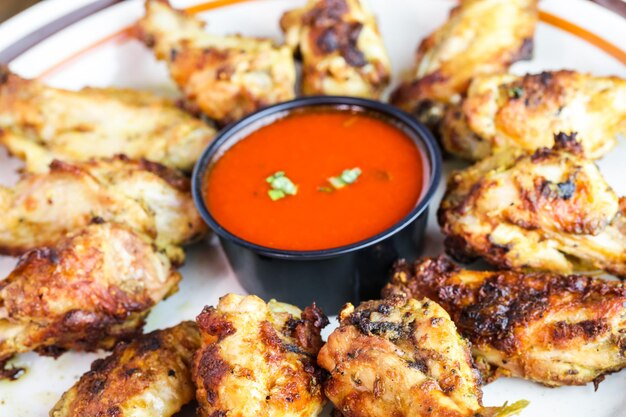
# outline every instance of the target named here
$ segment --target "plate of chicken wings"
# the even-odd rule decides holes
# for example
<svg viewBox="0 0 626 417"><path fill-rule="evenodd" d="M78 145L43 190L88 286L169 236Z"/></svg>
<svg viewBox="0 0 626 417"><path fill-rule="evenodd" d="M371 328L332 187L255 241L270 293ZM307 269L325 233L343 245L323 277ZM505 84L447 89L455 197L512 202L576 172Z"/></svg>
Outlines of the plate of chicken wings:
<svg viewBox="0 0 626 417"><path fill-rule="evenodd" d="M213 0L50 1L42 2L0 26L0 416L204 416L208 417L295 416L383 417L626 416L626 297L626 190L622 163L626 153L626 22L617 14L586 0ZM190 190L190 175L199 156L223 127L265 107L307 95L336 95L362 97L391 103L428 127L444 152L443 177L429 215L423 253L396 262L378 299L327 312L313 305L296 306L247 294L237 281L218 242L197 212Z"/></svg>

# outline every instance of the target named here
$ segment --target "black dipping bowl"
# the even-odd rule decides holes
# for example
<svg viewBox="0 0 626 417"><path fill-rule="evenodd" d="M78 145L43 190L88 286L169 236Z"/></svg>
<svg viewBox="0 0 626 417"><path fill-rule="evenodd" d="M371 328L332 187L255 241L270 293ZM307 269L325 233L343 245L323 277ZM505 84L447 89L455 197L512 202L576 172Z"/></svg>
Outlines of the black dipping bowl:
<svg viewBox="0 0 626 417"><path fill-rule="evenodd" d="M412 259L420 255L428 216L428 208L441 176L441 156L435 140L427 129L404 112L384 103L363 99L346 97L320 96L302 98L267 107L222 130L216 138L203 153L195 167L192 182L193 198L202 217L218 236L232 268L242 286L248 291L267 300L273 298L303 307L315 302L329 314L336 314L346 302L358 303L365 300L380 298L381 287L388 281L390 270L394 261L399 258ZM411 138L420 149L424 158L426 184L421 197L412 211L394 226L370 238L352 244L326 250L304 251L281 250L261 246L244 240L228 232L213 218L204 201L202 189L207 172L227 149L256 130L287 115L292 111L307 108L330 109L348 111L362 111L386 121L400 129Z"/></svg>

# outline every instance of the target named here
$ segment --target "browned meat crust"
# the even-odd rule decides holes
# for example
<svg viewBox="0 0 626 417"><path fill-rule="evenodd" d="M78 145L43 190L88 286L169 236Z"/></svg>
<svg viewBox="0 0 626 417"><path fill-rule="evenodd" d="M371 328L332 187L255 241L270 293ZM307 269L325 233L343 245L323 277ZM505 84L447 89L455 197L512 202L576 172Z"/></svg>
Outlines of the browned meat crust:
<svg viewBox="0 0 626 417"><path fill-rule="evenodd" d="M582 155L582 148L575 135L557 134L553 148L543 148L532 153L517 149L503 151L451 176L438 213L439 222L446 236L446 251L459 261L466 261L479 256L498 267L519 270L541 270L567 274L578 271L604 270L621 277L626 277L626 225L623 199L619 199L603 178L597 166Z"/></svg>
<svg viewBox="0 0 626 417"><path fill-rule="evenodd" d="M138 37L154 51L157 58L167 62L171 76L184 94L187 107L202 112L222 125L237 120L261 107L295 98L296 71L291 49L286 46L277 45L269 39L250 38L238 35L218 36L206 32L201 21L171 7L167 0L146 0L146 14L138 23Z"/></svg>
<svg viewBox="0 0 626 417"><path fill-rule="evenodd" d="M538 11L537 0L490 1L486 0L462 0L459 5L453 9L447 22L421 42L417 52L415 68L412 73L410 79L401 84L392 96L392 103L407 111L416 113L421 120L435 126L441 119L446 105L457 100L467 89L472 78L482 74L504 73L513 62L531 57L535 26L538 20Z"/></svg>
<svg viewBox="0 0 626 417"><path fill-rule="evenodd" d="M53 88L34 80L23 79L0 65L0 79L5 79L0 85L0 144L6 147L10 153L24 160L28 172L45 172L53 159L68 161L84 161L94 158L112 157L118 153L136 159L146 158L176 169L191 171L199 155L216 134L215 129L188 114L176 106L174 102L145 91L110 88L85 88L79 91L72 91Z"/></svg>
<svg viewBox="0 0 626 417"><path fill-rule="evenodd" d="M189 180L177 172L156 163L143 160L135 161L122 156L112 158L70 163L54 160L47 173L24 175L13 188L0 187L0 209L4 213L0 221L0 253L16 255L37 247L53 245L67 233L78 230L94 221L110 221L126 225L154 239L158 247L166 252L175 264L183 263L184 255L179 246L206 234L206 227L196 209L189 191Z"/></svg>
<svg viewBox="0 0 626 417"><path fill-rule="evenodd" d="M402 295L379 301L365 302L355 309L350 303L340 312L340 327L331 334L327 344L322 348L318 357L318 363L331 374L325 386L325 393L339 411L346 417L380 417L395 416L418 417L446 417L505 416L513 414L525 406L523 401L509 408L482 407L481 400L480 378L473 368L468 343L459 336L449 316L439 305L427 299L415 300Z"/></svg>
<svg viewBox="0 0 626 417"><path fill-rule="evenodd" d="M390 79L390 63L374 15L358 0L309 0L304 7L286 12L281 19L281 27L285 33L287 42L303 59L303 69L302 92L307 95L319 94L357 96L372 98L379 98Z"/></svg>
<svg viewBox="0 0 626 417"><path fill-rule="evenodd" d="M194 322L184 322L174 327L156 331L140 336L128 344L119 343L111 355L103 359L96 360L92 365L90 371L84 374L76 384L65 393L50 412L50 417L112 416L119 417L169 417L179 411L181 407L193 399L195 390L191 377L191 366L193 355L200 344L200 337Z"/></svg>
<svg viewBox="0 0 626 417"><path fill-rule="evenodd" d="M554 146L553 132L578 132L578 138L586 156L593 159L600 157L612 149L619 134L626 134L626 102L623 98L626 93L626 80L615 77L603 77L563 70L522 76L504 74L481 76L474 79L461 103L448 108L441 127L441 138L443 146L448 152L466 159L479 160L502 150L517 148L532 151L542 147Z"/></svg>
<svg viewBox="0 0 626 417"><path fill-rule="evenodd" d="M314 362L322 343L319 330L329 323L326 316L314 305L301 311L296 307L271 301L268 305L256 296L239 296L230 294L221 298L217 307L206 307L197 319L202 334L202 346L194 358L193 377L197 387L197 397L200 414L204 417L257 415L262 416L315 416L322 410L325 400L321 386L323 375Z"/></svg>
<svg viewBox="0 0 626 417"><path fill-rule="evenodd" d="M57 355L68 349L93 351L100 348L111 349L117 341L131 338L141 331L145 316L155 304L176 291L181 276L173 270L167 257L157 252L149 240L123 226L105 223L90 225L81 231L62 239L57 245L34 250L24 255L12 273L0 283L0 362L17 353L35 350L42 354Z"/></svg>
<svg viewBox="0 0 626 417"><path fill-rule="evenodd" d="M626 288L623 283L586 276L537 273L526 274L508 271L480 272L461 269L443 257L420 260L411 265L403 261L397 263L390 283L382 292L387 297L403 294L420 299L426 296L436 301L450 314L461 334L469 339L478 364L482 367L488 381L502 375L526 378L549 386L582 385L600 379L606 374L626 367Z"/></svg>

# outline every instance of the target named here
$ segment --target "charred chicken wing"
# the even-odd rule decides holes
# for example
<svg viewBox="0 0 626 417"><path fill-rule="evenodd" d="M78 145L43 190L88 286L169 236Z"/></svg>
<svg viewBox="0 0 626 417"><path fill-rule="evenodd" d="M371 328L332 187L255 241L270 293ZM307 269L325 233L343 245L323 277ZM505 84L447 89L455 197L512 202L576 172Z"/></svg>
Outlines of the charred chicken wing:
<svg viewBox="0 0 626 417"><path fill-rule="evenodd" d="M368 301L355 308L348 303L340 313L340 327L333 332L318 356L318 363L331 374L325 386L325 393L344 417L381 417L394 416L417 417L449 417L504 416L511 415L523 408L524 402L517 403L509 408L483 407L481 401L480 377L473 367L467 342L460 337L449 315L437 304L427 299L420 301L401 296L379 301Z"/></svg>
<svg viewBox="0 0 626 417"><path fill-rule="evenodd" d="M114 416L119 417L168 417L173 415L194 398L195 390L191 377L191 366L193 355L200 345L200 338L195 322L183 322L177 326L143 335L128 344L119 343L111 355L93 363L89 372L85 373L75 385L66 392L50 412L50 417Z"/></svg>
<svg viewBox="0 0 626 417"><path fill-rule="evenodd" d="M286 36L287 44L302 55L303 69L302 92L307 95L340 95L379 98L384 89L389 83L391 69L390 62L373 14L358 0L309 0L305 7L286 12L281 19L281 26Z"/></svg>
<svg viewBox="0 0 626 417"><path fill-rule="evenodd" d="M123 154L131 158L143 158L185 171L191 171L198 156L215 135L214 129L177 108L173 102L146 92L108 88L86 88L79 91L67 91L46 86L35 80L26 80L0 67L0 142L14 155L25 160L27 170L31 172L45 172L54 158L69 161L83 161L97 157L111 157L117 154Z"/></svg>
<svg viewBox="0 0 626 417"><path fill-rule="evenodd" d="M132 161L122 157L110 159L75 163L55 161L51 164L49 172L42 174L25 175L12 189L0 186L0 252L6 254L19 254L34 248L52 245L67 233L81 228L93 221L111 221L127 225L153 238L159 248L165 250L174 263L180 264L184 259L184 254L178 246L205 232L205 227L193 204L187 179L162 166L144 161Z"/></svg>
<svg viewBox="0 0 626 417"><path fill-rule="evenodd" d="M529 58L532 53L534 31L538 18L537 0L461 0L460 4L453 9L447 22L423 41L418 48L415 68L411 75L411 79L403 83L393 94L392 103L407 111L415 113L422 121L435 125L441 120L446 104L457 101L460 95L466 91L472 78L482 74L505 72L511 64L519 60Z"/></svg>
<svg viewBox="0 0 626 417"><path fill-rule="evenodd" d="M150 240L123 226L105 223L91 225L76 233L60 240L56 245L33 250L24 255L9 276L0 282L0 362L5 361L15 354L35 350L43 354L56 355L67 349L84 350L111 349L116 341L130 338L141 331L144 319L151 307L177 290L180 275L172 269L169 259L155 250Z"/></svg>
<svg viewBox="0 0 626 417"><path fill-rule="evenodd" d="M296 73L292 53L289 47L276 45L273 41L266 39L249 38L237 35L229 36L216 36L205 32L203 22L172 8L166 0L146 0L146 14L138 24L139 35L146 45L152 48L157 58L167 62L171 76L183 92L190 107L202 111L208 116L223 124L236 120L262 107L294 98Z"/></svg>
<svg viewBox="0 0 626 417"><path fill-rule="evenodd" d="M197 398L201 415L205 417L223 416L236 417L274 417L278 416L301 417L314 417L320 413L326 402L322 392L322 376L314 361L322 343L320 331L329 321L315 305L302 311L293 306L272 301L268 305L256 296L241 296L230 294L222 298L217 307L207 307L197 319L202 338L202 348L197 352L194 362L193 375L197 388Z"/></svg>
<svg viewBox="0 0 626 417"><path fill-rule="evenodd" d="M538 273L525 274L511 271L481 272L463 270L444 258L418 260L413 266L401 261L397 264L391 283L382 291L385 296L403 294L420 299L426 296L436 301L450 314L461 334L470 340L477 363L485 372L486 379L490 380L502 375L526 378L549 386L580 385L601 380L603 375L626 367L626 288L623 283L585 276Z"/></svg>
<svg viewBox="0 0 626 417"><path fill-rule="evenodd" d="M501 152L465 170L452 174L438 214L441 227L447 237L445 242L448 253L461 262L481 257L498 267L519 270L539 270L567 274L577 271L603 270L626 279L626 200L618 197L603 178L597 166L582 155L582 147L573 135L557 134L553 148L543 148L531 153L516 149Z"/></svg>
<svg viewBox="0 0 626 417"><path fill-rule="evenodd" d="M550 147L554 145L553 132L577 132L586 156L594 159L602 156L614 146L618 134L626 134L626 80L615 77L600 77L568 71L555 71L521 77L509 74L482 76L473 80L465 98L457 105L449 107L441 127L442 143L448 152L470 160L478 160L504 149L521 148L530 151L543 147Z"/></svg>

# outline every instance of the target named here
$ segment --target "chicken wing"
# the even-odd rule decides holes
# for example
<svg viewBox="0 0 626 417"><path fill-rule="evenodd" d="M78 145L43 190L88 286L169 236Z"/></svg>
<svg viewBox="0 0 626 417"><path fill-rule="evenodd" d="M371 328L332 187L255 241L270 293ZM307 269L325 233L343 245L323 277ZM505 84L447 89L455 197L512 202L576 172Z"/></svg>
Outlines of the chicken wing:
<svg viewBox="0 0 626 417"><path fill-rule="evenodd" d="M482 272L462 270L444 257L420 260L411 265L402 261L397 264L390 284L383 291L383 296L407 295L420 299L427 297L439 303L451 316L461 334L469 339L477 362L483 369L488 380L501 376L512 376L526 378L549 386L578 385L600 381L604 375L626 367L626 288L623 283L585 276L538 273L527 274L506 271Z"/></svg>
<svg viewBox="0 0 626 417"><path fill-rule="evenodd" d="M603 178L597 166L582 155L582 147L573 135L557 134L553 148L543 148L531 153L516 149L501 152L465 170L452 174L438 214L440 226L447 237L445 242L448 253L459 261L468 261L479 256L501 268L520 270L533 269L567 274L577 271L604 270L626 279L626 198L619 199Z"/></svg>
<svg viewBox="0 0 626 417"><path fill-rule="evenodd" d="M127 225L155 239L157 245L169 255L174 263L179 264L184 260L184 254L178 246L204 233L206 229L193 203L189 190L188 180L162 166L144 161L132 161L122 157L77 163L52 162L49 173L26 175L11 189L0 186L0 252L6 254L19 254L34 248L52 245L68 232L80 229L94 220L112 221Z"/></svg>
<svg viewBox="0 0 626 417"><path fill-rule="evenodd" d="M67 91L46 86L35 80L25 80L0 67L0 142L14 155L25 160L27 170L31 172L45 172L54 158L69 161L83 161L97 157L111 157L117 154L123 154L131 158L143 158L185 171L190 171L199 155L216 134L214 129L177 108L173 102L147 92L107 88L86 88L79 91Z"/></svg>
<svg viewBox="0 0 626 417"><path fill-rule="evenodd" d="M193 376L196 383L200 414L205 417L225 416L234 417L256 416L261 417L315 417L320 413L326 401L321 390L322 374L314 361L322 343L320 331L328 322L326 316L314 305L301 312L297 307L272 301L268 305L256 296L241 296L230 294L221 298L217 307L206 307L197 319L202 338L202 346L194 358Z"/></svg>
<svg viewBox="0 0 626 417"><path fill-rule="evenodd" d="M415 113L419 119L431 125L435 125L441 120L446 104L457 101L460 95L466 91L472 78L479 75L505 72L511 64L519 60L531 58L534 32L538 17L538 0L461 0L461 4L452 10L448 21L423 41L418 48L415 67L410 79L401 84L392 97L392 103L407 111Z"/></svg>
<svg viewBox="0 0 626 417"><path fill-rule="evenodd" d="M177 326L143 335L128 344L122 343L118 344L112 354L106 358L97 360L92 365L90 371L84 374L76 384L65 393L50 412L50 417L71 417L102 416L129 417L168 417L173 415L194 398L195 389L191 377L191 366L193 355L200 345L200 338L195 322L183 322Z"/></svg>
<svg viewBox="0 0 626 417"><path fill-rule="evenodd" d="M369 301L356 308L348 303L340 313L340 327L333 332L318 356L318 363L331 374L325 386L325 392L328 397L345 417L381 417L394 416L417 417L451 417L502 416L511 415L525 406L525 402L517 403L509 408L483 407L481 401L480 377L473 367L467 342L459 336L448 314L437 304L427 299L420 301L400 296L380 301Z"/></svg>
<svg viewBox="0 0 626 417"><path fill-rule="evenodd" d="M602 156L614 146L618 134L626 134L626 80L615 77L600 77L568 71L554 71L520 77L508 74L483 76L473 80L467 94L461 103L448 108L441 126L442 143L449 153L471 160L480 160L500 150L516 147L531 151L543 147L550 147L554 144L553 132L577 132L586 156L594 159Z"/></svg>
<svg viewBox="0 0 626 417"><path fill-rule="evenodd" d="M36 350L41 354L57 355L67 349L92 351L100 348L111 349L116 341L130 338L140 332L146 315L151 307L177 290L180 275L172 269L169 259L155 250L150 240L123 226L106 223L90 225L78 232L63 239L55 245L34 250L24 255L9 276L0 282L0 364L17 353Z"/></svg>
<svg viewBox="0 0 626 417"><path fill-rule="evenodd" d="M390 62L374 16L359 0L310 0L303 8L295 9L284 14L280 23L288 45L299 53L303 61L302 92L307 95L334 95L357 96L369 98L379 98L390 79L391 69Z"/></svg>
<svg viewBox="0 0 626 417"><path fill-rule="evenodd" d="M292 53L289 47L276 45L272 40L245 37L237 35L229 36L215 36L204 31L202 22L194 18L172 8L166 0L146 0L146 14L138 24L139 36L148 47L152 48L157 58L167 62L171 76L183 92L189 104L222 124L234 121L262 107L294 98L296 73Z"/></svg>

